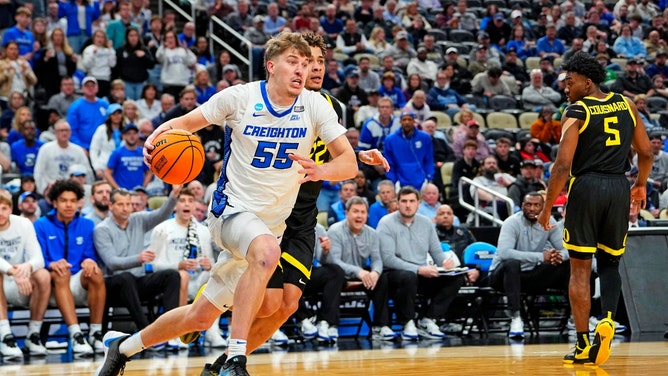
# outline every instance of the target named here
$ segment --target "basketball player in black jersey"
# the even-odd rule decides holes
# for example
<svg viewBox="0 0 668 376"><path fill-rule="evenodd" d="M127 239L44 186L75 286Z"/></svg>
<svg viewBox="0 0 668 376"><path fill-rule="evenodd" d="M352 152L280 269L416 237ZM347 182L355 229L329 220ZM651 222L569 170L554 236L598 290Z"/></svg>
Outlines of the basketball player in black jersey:
<svg viewBox="0 0 668 376"><path fill-rule="evenodd" d="M625 247L628 224L629 209L637 211L646 205L646 182L650 172L653 158L645 127L633 102L618 93L603 93L598 85L605 80L605 71L592 56L578 51L563 67L566 72L565 90L569 103L562 118L562 138L550 179L544 208L537 220L546 229L550 229L549 220L553 203L571 175L563 238L564 246L569 250L571 269L569 295L577 333L576 349L564 357L564 363L588 364L602 364L609 358L611 341L615 332L613 319L620 296L621 282L618 266ZM589 343L588 322L590 307L590 280L592 258L596 254L598 272L601 283L601 305L605 317L597 324L593 342ZM624 173L630 169L628 157L631 146L637 151L639 172L637 182L630 188Z"/></svg>
<svg viewBox="0 0 668 376"><path fill-rule="evenodd" d="M264 343L296 311L305 286L310 278L315 242L315 228L317 221L317 212L316 201L322 185L322 181L308 181L301 185L296 202L290 215L285 222L286 226L281 243L282 252L278 267L268 283L264 300L257 317L251 327L247 341L247 352L250 353ZM323 82L326 47L322 36L310 32L302 35L311 48L313 61L305 86L307 90L320 91ZM359 161L371 165L382 165L388 172L389 164L377 149L356 152ZM330 157L324 143L318 138L312 148L310 158L319 164L325 163ZM220 368L225 362L227 357L224 353L211 365L207 364L201 375L218 375ZM343 113L338 100L326 93L321 93L339 115L339 122L342 123Z"/></svg>

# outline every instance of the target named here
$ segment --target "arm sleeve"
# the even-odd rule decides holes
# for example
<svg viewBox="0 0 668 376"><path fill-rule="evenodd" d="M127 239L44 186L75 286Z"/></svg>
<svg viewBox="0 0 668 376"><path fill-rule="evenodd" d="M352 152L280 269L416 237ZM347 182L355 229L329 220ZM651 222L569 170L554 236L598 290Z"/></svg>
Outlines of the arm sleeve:
<svg viewBox="0 0 668 376"><path fill-rule="evenodd" d="M99 225L95 227L94 234L94 244L98 254L106 267L111 271L124 270L140 266L141 264L138 259L137 255L132 255L123 257L117 256L113 241L113 235L108 227Z"/></svg>
<svg viewBox="0 0 668 376"><path fill-rule="evenodd" d="M328 232L331 242L330 254L328 258L328 263L335 264L342 268L347 279L353 279L357 278L358 273L361 268L357 266L343 262L342 258L346 242L345 241L344 236L340 230L341 226L337 226ZM350 252L350 250L345 250L346 252Z"/></svg>
<svg viewBox="0 0 668 376"><path fill-rule="evenodd" d="M542 261L543 254L539 252L528 252L515 249L518 237L521 236L521 230L518 223L515 221L507 221L502 225L498 241L497 253L501 260L508 260L508 259L537 263Z"/></svg>
<svg viewBox="0 0 668 376"><path fill-rule="evenodd" d="M151 240L149 248L155 252L155 257L152 263L155 271L166 270L172 269L177 271L178 267L178 263L172 263L168 255L168 241L169 235L166 230L165 222L163 222L153 229L151 236Z"/></svg>
<svg viewBox="0 0 668 376"><path fill-rule="evenodd" d="M43 221L37 221L34 225L35 234L41 250L43 259L44 267L48 268L51 262L55 261L51 256L48 247L46 247L47 243L47 236L45 231Z"/></svg>
<svg viewBox="0 0 668 376"><path fill-rule="evenodd" d="M116 66L117 62L117 57L114 49L111 48L107 49L111 51L111 53L109 53L109 59L108 61L109 67L113 68Z"/></svg>
<svg viewBox="0 0 668 376"><path fill-rule="evenodd" d="M42 248L39 243L37 239L37 234L33 225L26 220L26 226L24 226L23 233L25 245L25 258L26 262L32 266L32 271L34 272L37 270L44 268L44 255L42 255Z"/></svg>
<svg viewBox="0 0 668 376"><path fill-rule="evenodd" d="M155 227L162 222L168 219L172 214L174 210L176 203L176 199L170 195L163 205L157 210L149 212L139 213L144 217L142 222L144 227L144 233Z"/></svg>
<svg viewBox="0 0 668 376"><path fill-rule="evenodd" d="M383 266L394 270L404 270L411 271L417 274L419 266L406 262L398 257L396 254L396 247L395 236L387 224L388 220L389 219L381 220L378 225L378 229L377 229L380 240L380 247Z"/></svg>
<svg viewBox="0 0 668 376"><path fill-rule="evenodd" d="M378 234L375 230L369 229L365 229L369 231L373 231L371 238L370 251L371 271L376 271L380 275L383 270L383 266L382 259L380 251L380 242Z"/></svg>
<svg viewBox="0 0 668 376"><path fill-rule="evenodd" d="M86 222L82 224L83 231L85 235L85 245L83 253L83 260L87 259L91 259L97 262L98 260L94 245L93 234L95 226L94 222L92 220L82 217L78 220Z"/></svg>
<svg viewBox="0 0 668 376"><path fill-rule="evenodd" d="M371 148L371 144L373 141L373 137L367 126L368 122L362 126L362 130L361 131L358 146L363 150L367 150Z"/></svg>
<svg viewBox="0 0 668 376"><path fill-rule="evenodd" d="M443 262L447 258L443 251L434 226L430 223L429 232L429 249L428 251L432 258L434 262L437 266L441 266Z"/></svg>

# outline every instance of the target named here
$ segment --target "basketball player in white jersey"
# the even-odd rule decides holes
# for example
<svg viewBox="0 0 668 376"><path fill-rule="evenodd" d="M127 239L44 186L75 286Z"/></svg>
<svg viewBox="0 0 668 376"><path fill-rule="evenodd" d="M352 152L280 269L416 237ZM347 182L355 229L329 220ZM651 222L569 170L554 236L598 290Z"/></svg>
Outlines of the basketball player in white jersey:
<svg viewBox="0 0 668 376"><path fill-rule="evenodd" d="M234 297L235 322L229 339L229 357L222 370L235 375L246 375L246 341L250 327L262 302L266 285L276 266L280 255L279 241L285 226L284 222L293 207L300 184L308 181L349 179L356 175L357 165L354 154L334 111L320 94L304 90L311 53L310 48L300 35L284 32L267 43L264 61L269 80L231 87L216 94L205 104L185 115L162 124L147 140L145 158L150 164L150 146L157 135L169 129L184 129L193 132L210 124L226 125L226 135L223 168L213 200L208 222L214 240L222 247L231 251L235 258L247 260L248 267L239 280ZM230 292L225 286L219 268L214 267L203 296L192 304L169 311L142 331L131 336L116 331L105 334L105 360L95 374L102 375L116 375L123 369L129 357L143 349L189 332L206 330L228 306L218 303L226 300ZM326 163L317 164L307 156L317 136L324 141L333 159Z"/></svg>

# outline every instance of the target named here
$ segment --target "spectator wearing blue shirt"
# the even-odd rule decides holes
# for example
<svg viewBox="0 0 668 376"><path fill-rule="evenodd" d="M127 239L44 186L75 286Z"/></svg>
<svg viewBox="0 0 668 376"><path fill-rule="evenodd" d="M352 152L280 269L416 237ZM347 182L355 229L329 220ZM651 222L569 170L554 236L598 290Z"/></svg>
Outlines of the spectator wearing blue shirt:
<svg viewBox="0 0 668 376"><path fill-rule="evenodd" d="M619 37L615 41L612 48L619 58L626 58L630 59L637 58L645 59L647 56L646 46L644 44L639 38L632 36L632 31L630 25L624 24L621 28Z"/></svg>
<svg viewBox="0 0 668 376"><path fill-rule="evenodd" d="M337 17L337 9L335 5L331 4L326 7L325 14L320 20L320 25L325 33L327 33L330 37L335 38L342 32L344 28L344 24L342 20Z"/></svg>
<svg viewBox="0 0 668 376"><path fill-rule="evenodd" d="M194 84L195 90L197 94L197 103L202 104L206 102L210 97L216 93L216 88L210 85L210 78L207 70L203 69L196 72L194 79Z"/></svg>
<svg viewBox="0 0 668 376"><path fill-rule="evenodd" d="M387 97L381 97L378 101L378 114L365 121L362 127L359 140L359 147L363 150L367 150L375 148L382 151L384 146L384 142L389 135L397 131L401 126L399 118L393 115L393 103L391 98Z"/></svg>
<svg viewBox="0 0 668 376"><path fill-rule="evenodd" d="M32 175L34 174L34 167L38 152L41 147L44 143L36 139L36 128L35 123L31 120L26 120L21 125L23 132L23 139L16 142L11 145L11 153L21 176Z"/></svg>
<svg viewBox="0 0 668 376"><path fill-rule="evenodd" d="M64 1L62 0L58 3L58 18L66 17L67 21L67 37L69 45L77 54L81 53L85 42L92 36L92 22L96 20L100 17L100 4L98 1L78 0L74 0ZM81 25L79 20L85 19L85 25ZM122 39L121 42L118 47L122 44Z"/></svg>
<svg viewBox="0 0 668 376"><path fill-rule="evenodd" d="M392 202L396 202L396 191L393 182L390 180L383 180L378 183L377 188L379 199L369 207L369 214L367 222L371 227L376 228L381 218L389 213Z"/></svg>
<svg viewBox="0 0 668 376"><path fill-rule="evenodd" d="M195 26L193 22L188 22L184 24L181 34L180 32L177 37L179 45L185 48L191 48L196 44Z"/></svg>
<svg viewBox="0 0 668 376"><path fill-rule="evenodd" d="M666 65L668 54L665 50L659 49L656 53L654 62L645 68L645 73L650 77L654 77L659 74L664 80L668 79L668 65Z"/></svg>
<svg viewBox="0 0 668 376"><path fill-rule="evenodd" d="M277 35L283 28L287 23L286 19L279 15L279 10L277 4L272 2L268 5L267 9L268 15L264 20L264 27L263 31L268 34L272 35Z"/></svg>
<svg viewBox="0 0 668 376"><path fill-rule="evenodd" d="M557 58L564 54L566 50L565 46L562 41L555 37L557 33L556 26L553 24L548 24L546 27L546 34L543 38L538 39L536 48L537 52L540 57L546 57Z"/></svg>
<svg viewBox="0 0 668 376"><path fill-rule="evenodd" d="M153 175L144 163L143 156L143 149L139 145L139 133L138 128L135 124L131 123L126 125L123 131L123 140L125 144L116 149L110 156L105 173L105 178L114 189L119 188L123 188L130 190L137 186L147 186Z"/></svg>
<svg viewBox="0 0 668 376"><path fill-rule="evenodd" d="M72 180L59 180L54 183L49 192L49 198L55 208L45 216L39 219L34 224L37 237L42 249L46 268L50 271L56 303L67 325L73 352L77 354L91 354L103 351L102 338L102 322L106 300L106 288L102 272L99 267L93 241L94 222L81 216L77 209L79 202L84 196L83 186ZM89 340L87 344L79 326L74 304L88 305L90 312Z"/></svg>
<svg viewBox="0 0 668 376"><path fill-rule="evenodd" d="M357 195L357 184L352 180L346 180L340 184L339 196L340 200L337 201L330 205L328 212L328 226L341 221L346 218L345 210L346 202L352 197Z"/></svg>
<svg viewBox="0 0 668 376"><path fill-rule="evenodd" d="M94 77L88 76L82 80L82 89L83 97L75 100L69 109L67 115L67 121L70 125L72 129L71 141L87 150L90 148L90 143L94 133L98 126L106 120L109 103L104 99L97 98L98 86L97 81Z"/></svg>
<svg viewBox="0 0 668 376"><path fill-rule="evenodd" d="M32 12L27 7L19 7L16 11L15 17L16 25L6 30L2 42L3 48L8 42L13 41L17 43L20 57L28 61L31 61L35 51L34 44L35 40L33 34L29 29L31 20Z"/></svg>
<svg viewBox="0 0 668 376"><path fill-rule="evenodd" d="M432 111L436 110L445 112L452 117L462 109L464 108L468 108L468 104L465 98L456 91L450 87L451 78L449 78L447 70L450 70L451 74L454 74L454 63L448 63L445 68L437 73L436 77L436 81L433 87L427 92L427 103Z"/></svg>
<svg viewBox="0 0 668 376"><path fill-rule="evenodd" d="M427 133L416 129L415 122L416 116L414 112L408 111L403 111L400 118L401 125L400 129L386 138L385 145L383 152L390 165L390 169L386 174L388 179L402 187L407 186L411 186L417 189L421 189L424 185L432 180L434 172L433 149L431 138Z"/></svg>
<svg viewBox="0 0 668 376"><path fill-rule="evenodd" d="M394 109L397 110L403 108L406 104L406 100L404 95L400 88L396 86L396 78L393 72L385 72L382 77L381 81L381 85L379 91L381 97L387 97L391 98L394 104Z"/></svg>

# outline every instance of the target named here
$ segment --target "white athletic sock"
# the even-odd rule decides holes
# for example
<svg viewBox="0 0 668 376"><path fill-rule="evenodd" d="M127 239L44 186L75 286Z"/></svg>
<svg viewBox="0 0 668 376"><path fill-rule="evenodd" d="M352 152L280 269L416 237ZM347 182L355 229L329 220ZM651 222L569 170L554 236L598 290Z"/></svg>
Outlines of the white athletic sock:
<svg viewBox="0 0 668 376"><path fill-rule="evenodd" d="M119 346L119 352L129 357L130 357L144 350L145 346L142 341L141 336L139 331L121 342Z"/></svg>
<svg viewBox="0 0 668 376"><path fill-rule="evenodd" d="M70 337L73 337L74 335L75 334L81 332L80 326L78 324L74 324L70 326L69 325L68 330Z"/></svg>
<svg viewBox="0 0 668 376"><path fill-rule="evenodd" d="M10 321L6 319L4 320L0 320L0 341L2 341L6 335L12 334L11 329L9 322Z"/></svg>
<svg viewBox="0 0 668 376"><path fill-rule="evenodd" d="M41 329L42 325L42 321L35 321L31 320L29 321L28 330L28 335L35 333L40 334Z"/></svg>
<svg viewBox="0 0 668 376"><path fill-rule="evenodd" d="M230 359L234 357L235 356L243 355L244 357L246 354L246 348L247 340L231 339L228 342L228 359Z"/></svg>
<svg viewBox="0 0 668 376"><path fill-rule="evenodd" d="M91 335L97 332L101 332L102 330L102 325L101 323L95 324L91 323L89 327L89 335Z"/></svg>

